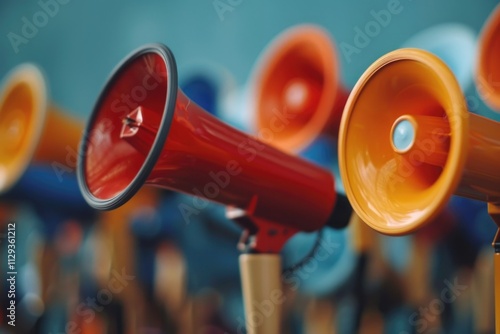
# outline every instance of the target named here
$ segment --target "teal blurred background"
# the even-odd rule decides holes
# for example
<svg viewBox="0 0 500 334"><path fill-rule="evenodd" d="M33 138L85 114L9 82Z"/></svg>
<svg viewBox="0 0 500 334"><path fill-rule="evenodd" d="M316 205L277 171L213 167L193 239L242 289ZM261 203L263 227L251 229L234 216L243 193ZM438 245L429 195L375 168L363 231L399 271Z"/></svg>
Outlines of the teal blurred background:
<svg viewBox="0 0 500 334"><path fill-rule="evenodd" d="M373 18L370 12L385 9L392 1L384 0L329 1L323 0L293 2L282 0L273 1L251 0L214 0L197 1L191 0L105 1L59 0L63 3L33 37L18 45L17 54L9 38L9 32L22 36L23 18L33 22L33 16L42 9L37 0L20 1L4 0L0 3L0 75L4 76L6 72L17 64L28 61L36 62L45 70L50 86L52 99L70 113L83 117L89 115L98 94L110 72L119 61L137 47L150 42L163 42L172 49L181 68L201 60L223 65L233 74L238 84L243 87L259 54L271 39L287 27L302 23L313 23L323 26L333 35L338 47L343 42L354 45L355 27L363 28ZM347 87L352 87L368 65L381 55L398 47L413 34L438 23L453 22L463 23L478 33L498 0L401 0L399 5L402 9L400 13L392 16L390 23L357 54L353 54L350 61L339 51L342 79ZM216 11L216 4L226 4L225 10ZM40 15L40 23L45 23ZM41 3L53 2L45 0Z"/></svg>
<svg viewBox="0 0 500 334"><path fill-rule="evenodd" d="M460 23L470 28L477 36L494 7L498 4L498 0L341 0L334 1L320 0L309 1L217 0L196 1L192 0L103 1L89 0L1 0L0 8L0 77L4 76L13 67L24 62L34 62L44 70L49 84L51 99L69 113L84 119L89 116L98 95L113 68L130 52L146 43L159 42L166 44L173 50L180 70L179 75L181 80L193 64L207 63L222 66L233 75L239 88L245 89L257 59L269 42L285 29L296 24L311 23L324 27L333 37L337 46L341 81L350 89L370 64L380 56L399 47L412 36L425 29L441 23ZM347 45L356 46L355 36L358 28L363 30L374 18L372 13L387 9L391 6L398 7L398 13L391 16L390 22L384 27L357 53L346 55L342 50ZM484 115L499 120L500 116L487 108L477 95L473 84L466 93L474 109ZM234 311L230 316L235 320L242 313L239 286L239 282L236 278L235 303L225 308ZM30 37L23 37L23 27L37 19L42 21ZM204 230L193 235L183 226L187 243L206 246L193 238L207 234ZM52 17L40 13L44 6L54 13ZM235 260L237 255L233 240L227 241L227 248L234 249ZM347 318L340 309L339 318ZM29 254L20 255L20 259L28 258ZM30 219L21 217L17 221L26 221ZM196 256L200 250L192 248ZM84 292L85 296L95 294Z"/></svg>

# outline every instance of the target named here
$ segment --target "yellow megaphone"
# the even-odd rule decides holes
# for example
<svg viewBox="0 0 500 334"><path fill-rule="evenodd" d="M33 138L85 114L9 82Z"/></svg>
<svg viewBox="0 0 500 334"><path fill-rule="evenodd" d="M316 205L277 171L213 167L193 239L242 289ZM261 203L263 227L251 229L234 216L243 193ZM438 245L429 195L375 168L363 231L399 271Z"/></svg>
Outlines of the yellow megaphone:
<svg viewBox="0 0 500 334"><path fill-rule="evenodd" d="M500 56L500 5L498 5L489 18L482 30L479 42L479 55L478 59L476 79L478 90L484 101L493 109L500 111L500 64L499 60Z"/></svg>
<svg viewBox="0 0 500 334"><path fill-rule="evenodd" d="M378 231L386 234L399 235L413 232L436 216L453 194L500 205L500 123L468 112L467 105L457 82L452 73L440 59L425 51L414 49L401 49L385 55L368 68L358 82L347 103L342 121L339 144L340 170L347 194L355 210L365 222Z"/></svg>
<svg viewBox="0 0 500 334"><path fill-rule="evenodd" d="M83 128L83 124L59 111L54 105L49 104L47 86L44 77L39 69L31 64L22 64L15 68L8 74L1 87L0 92L0 147L0 193L4 192L14 185L24 172L31 161L51 163L56 172L74 171L76 166L77 150L79 141Z"/></svg>
<svg viewBox="0 0 500 334"><path fill-rule="evenodd" d="M500 123L468 112L466 102L459 85L452 73L440 59L428 52L416 49L400 49L383 56L370 66L356 84L347 102L342 119L339 140L339 166L346 193L354 209L363 221L379 232L390 235L401 235L413 232L436 218L453 194L487 202L490 214L500 226ZM496 254L496 272L500 275L500 254ZM500 294L497 298L497 312L499 308ZM497 313L497 323L500 317Z"/></svg>

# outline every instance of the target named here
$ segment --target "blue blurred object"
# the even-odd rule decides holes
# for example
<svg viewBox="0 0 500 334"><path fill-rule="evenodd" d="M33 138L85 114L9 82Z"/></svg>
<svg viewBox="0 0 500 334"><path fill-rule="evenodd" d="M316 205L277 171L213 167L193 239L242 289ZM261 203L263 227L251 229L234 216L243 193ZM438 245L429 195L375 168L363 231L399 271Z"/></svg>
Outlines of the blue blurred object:
<svg viewBox="0 0 500 334"><path fill-rule="evenodd" d="M1 200L25 203L31 205L44 224L43 226L46 237L52 238L60 227L62 223L68 219L76 219L81 222L91 222L97 213L86 203L81 194L78 185L75 173L59 175L55 172L50 165L40 164L31 164L15 185L7 192L0 197Z"/></svg>
<svg viewBox="0 0 500 334"><path fill-rule="evenodd" d="M355 270L357 258L351 242L351 227L341 230L334 230L326 227L320 232L308 233L298 233L287 242L283 250L284 266L290 267L305 259L317 244L318 249L304 265L295 272L288 273L288 279L303 293L315 296L324 296L334 292L345 283ZM337 162L336 149L336 143L326 136L320 136L314 142L301 152L301 156L327 169L332 169ZM340 182L336 180L336 188ZM321 232L320 241L317 237Z"/></svg>
<svg viewBox="0 0 500 334"><path fill-rule="evenodd" d="M307 257L305 264L294 271L286 271L284 275L284 281L291 284L294 287L305 294L318 297L325 296L334 293L345 284L355 271L357 260L357 256L352 247L350 229L335 230L330 228L324 228L321 233L321 237L316 252L309 257L307 256L317 242L319 232L311 233L299 233L287 242L283 250L283 261L285 267L290 267L301 261Z"/></svg>
<svg viewBox="0 0 500 334"><path fill-rule="evenodd" d="M409 267L411 264L411 259L412 253L414 249L414 236L410 235L400 236L393 236L379 235L381 249L384 257L390 265L398 274L403 275L407 272Z"/></svg>
<svg viewBox="0 0 500 334"><path fill-rule="evenodd" d="M320 136L300 153L301 157L311 161L327 169L332 168L332 165L337 162L337 158L334 153L335 153L334 147L336 143L329 138L324 136Z"/></svg>
<svg viewBox="0 0 500 334"><path fill-rule="evenodd" d="M187 66L182 66L179 70L179 77L180 75L179 85L182 91L193 101L213 115L223 119L222 109L228 95L235 90L235 81L232 75L222 66L212 62L201 62L193 63Z"/></svg>
<svg viewBox="0 0 500 334"><path fill-rule="evenodd" d="M156 257L157 249L161 242L167 239L173 239L175 230L179 228L180 215L176 215L177 203L175 194L170 193L163 198L160 205L162 209L163 217L158 209L151 207L144 207L137 210L131 219L129 228L134 236L135 244L135 261L136 271L139 281L142 283L148 298L152 298L154 294Z"/></svg>
<svg viewBox="0 0 500 334"><path fill-rule="evenodd" d="M448 207L454 214L458 222L460 229L462 229L469 240L474 245L479 248L491 244L498 228L488 213L487 209L487 205L483 202L457 196L453 196L449 202Z"/></svg>
<svg viewBox="0 0 500 334"><path fill-rule="evenodd" d="M225 218L225 208L219 205L210 203L195 217L188 223L181 219L182 226L178 229L175 240L179 245L182 250L186 260L188 271L188 291L195 294L205 288L223 288L229 282L240 282L239 263L239 253L237 246L242 230L233 222ZM182 199L188 206L192 200L189 196Z"/></svg>
<svg viewBox="0 0 500 334"><path fill-rule="evenodd" d="M213 115L216 115L217 111L217 97L216 99L217 92L217 88L215 87L215 83L205 76L199 74L191 77L186 80L181 84L181 88L184 93L192 100L207 111Z"/></svg>
<svg viewBox="0 0 500 334"><path fill-rule="evenodd" d="M472 85L474 69L476 65L477 51L477 38L472 29L465 25L456 23L445 23L428 28L413 36L404 43L402 47L410 47L423 49L433 53L444 61L455 75L463 91L466 91Z"/></svg>

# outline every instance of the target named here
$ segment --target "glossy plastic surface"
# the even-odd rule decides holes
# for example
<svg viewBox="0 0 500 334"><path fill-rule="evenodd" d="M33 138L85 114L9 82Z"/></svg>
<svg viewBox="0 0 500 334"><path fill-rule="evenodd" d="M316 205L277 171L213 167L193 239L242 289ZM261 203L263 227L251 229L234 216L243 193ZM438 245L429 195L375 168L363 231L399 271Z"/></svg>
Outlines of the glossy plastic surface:
<svg viewBox="0 0 500 334"><path fill-rule="evenodd" d="M467 112L465 101L458 84L452 73L440 59L425 51L413 49L402 49L390 53L377 60L363 75L356 85L347 103L340 133L339 156L341 174L347 194L355 210L365 222L380 232L395 235L410 233L433 219L446 204L453 193L464 196L494 203L500 199L500 124ZM410 116L416 124L416 140L409 150L402 152L395 150L391 138L391 129L401 116Z"/></svg>
<svg viewBox="0 0 500 334"><path fill-rule="evenodd" d="M279 35L270 45L261 58L257 67L254 83L255 100L257 133L272 133L266 141L272 145L288 152L296 152L306 147L324 131L337 138L342 111L348 94L340 83L336 51L331 38L324 30L315 26L304 25L292 28Z"/></svg>
<svg viewBox="0 0 500 334"><path fill-rule="evenodd" d="M254 139L224 124L189 100L181 91L177 91L177 80L175 62L169 49L161 45L150 45L136 52L120 65L101 95L88 126L84 141L81 148L82 158L78 170L81 188L86 199L92 206L102 209L116 208L127 201L144 183L177 191L245 210L251 216L307 231L315 230L324 225L333 209L335 200L334 181L329 172L303 160L283 153ZM130 94L144 86L145 81L151 88L139 103L120 103L122 94ZM157 84L153 88L153 79Z"/></svg>
<svg viewBox="0 0 500 334"><path fill-rule="evenodd" d="M0 98L0 193L9 189L19 178L24 172L32 158L42 133L47 106L47 87L43 76L38 68L30 64L23 64L13 69L6 77L1 87Z"/></svg>
<svg viewBox="0 0 500 334"><path fill-rule="evenodd" d="M477 69L477 76L476 78L478 90L484 100L489 106L497 111L500 111L500 31L500 5L498 5L487 21L481 33L479 44L479 51Z"/></svg>

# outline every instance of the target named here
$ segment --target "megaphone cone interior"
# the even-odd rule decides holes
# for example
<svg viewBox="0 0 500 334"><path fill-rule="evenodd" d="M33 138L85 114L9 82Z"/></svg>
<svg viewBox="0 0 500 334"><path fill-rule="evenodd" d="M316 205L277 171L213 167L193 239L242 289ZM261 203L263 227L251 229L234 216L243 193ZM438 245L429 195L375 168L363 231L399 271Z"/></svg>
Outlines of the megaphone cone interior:
<svg viewBox="0 0 500 334"><path fill-rule="evenodd" d="M36 66L29 64L23 64L12 70L5 80L1 90L0 105L0 156L0 193L8 190L19 178L24 173L30 161L55 164L53 168L60 168L73 171L76 166L77 148L84 125L59 111L55 106L48 104L47 86L41 72Z"/></svg>
<svg viewBox="0 0 500 334"><path fill-rule="evenodd" d="M323 30L317 27L308 25L291 28L276 38L258 63L254 83L257 132L272 131L272 136L268 143L288 152L296 152L306 147L320 134L324 131L336 137L338 133L342 110L348 94L339 82L336 50L329 35Z"/></svg>
<svg viewBox="0 0 500 334"><path fill-rule="evenodd" d="M500 203L500 123L469 113L458 83L452 73L440 59L426 51L415 49L400 49L384 56L371 65L358 81L349 98L343 115L339 140L339 158L341 175L349 200L361 219L379 232L396 235L410 233L436 217L454 193L458 195L494 203Z"/></svg>
<svg viewBox="0 0 500 334"><path fill-rule="evenodd" d="M500 112L500 25L500 5L498 5L486 23L482 31L479 43L479 52L477 74L477 78L476 79L479 92L487 104L492 108Z"/></svg>
<svg viewBox="0 0 500 334"><path fill-rule="evenodd" d="M164 45L154 44L142 48L131 55L117 68L99 98L90 119L80 148L78 174L81 190L90 205L100 209L113 209L127 202L144 183L185 193L244 210L251 216L303 230L314 230L324 225L332 212L336 197L333 178L329 172L296 157L291 156L259 142L221 122L188 99L177 87L177 72L174 58L170 50Z"/></svg>

